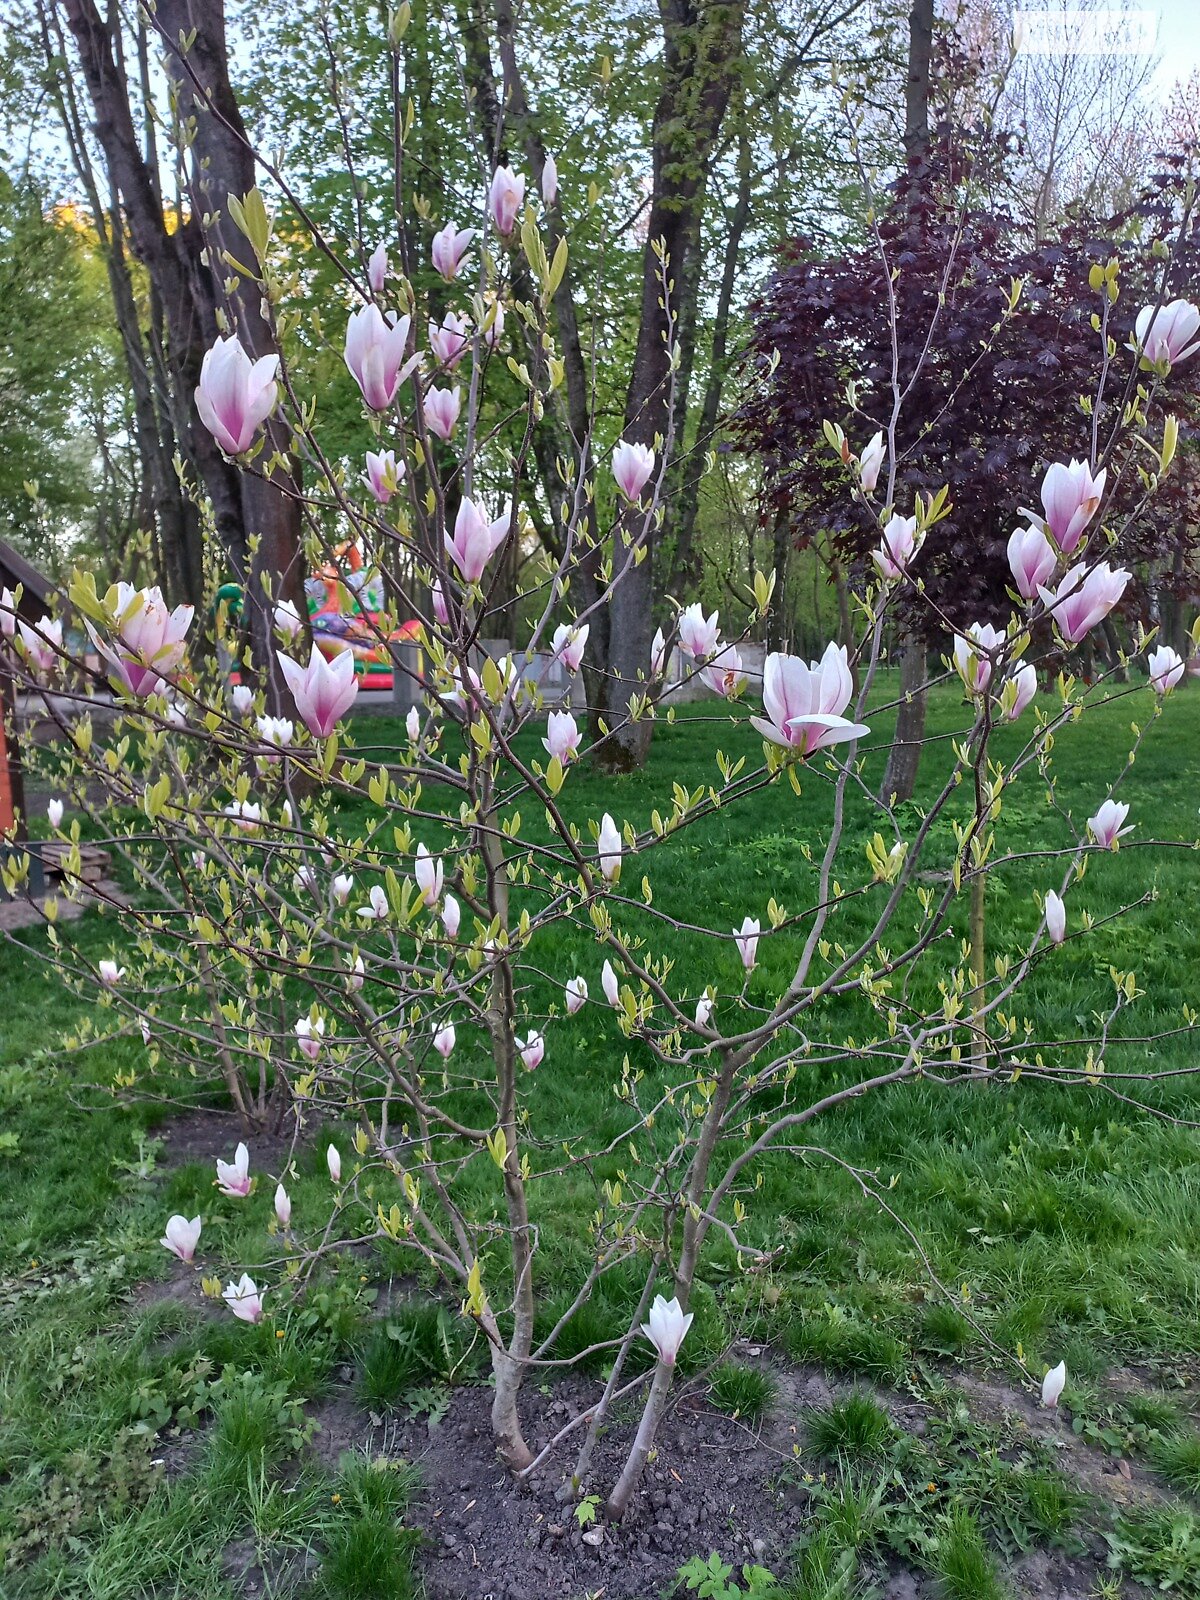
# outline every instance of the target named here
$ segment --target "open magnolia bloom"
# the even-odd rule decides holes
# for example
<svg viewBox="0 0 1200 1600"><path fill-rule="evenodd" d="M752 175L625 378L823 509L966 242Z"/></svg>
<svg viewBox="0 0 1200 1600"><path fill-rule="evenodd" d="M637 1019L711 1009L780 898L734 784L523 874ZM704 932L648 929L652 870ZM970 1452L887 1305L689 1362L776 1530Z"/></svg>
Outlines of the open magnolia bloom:
<svg viewBox="0 0 1200 1600"><path fill-rule="evenodd" d="M863 737L870 729L841 716L854 690L845 648L830 643L819 662L805 663L801 658L774 651L766 656L763 693L766 718L752 717L751 724L769 741L807 756L819 748Z"/></svg>

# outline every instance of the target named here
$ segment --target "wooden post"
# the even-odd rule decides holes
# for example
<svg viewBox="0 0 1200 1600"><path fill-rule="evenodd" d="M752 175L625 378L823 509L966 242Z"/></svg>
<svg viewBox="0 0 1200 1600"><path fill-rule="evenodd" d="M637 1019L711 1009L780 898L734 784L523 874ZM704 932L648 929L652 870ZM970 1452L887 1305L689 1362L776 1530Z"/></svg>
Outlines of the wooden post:
<svg viewBox="0 0 1200 1600"><path fill-rule="evenodd" d="M0 841L13 842L26 836L23 776L18 738L16 693L14 679L4 667L0 665Z"/></svg>

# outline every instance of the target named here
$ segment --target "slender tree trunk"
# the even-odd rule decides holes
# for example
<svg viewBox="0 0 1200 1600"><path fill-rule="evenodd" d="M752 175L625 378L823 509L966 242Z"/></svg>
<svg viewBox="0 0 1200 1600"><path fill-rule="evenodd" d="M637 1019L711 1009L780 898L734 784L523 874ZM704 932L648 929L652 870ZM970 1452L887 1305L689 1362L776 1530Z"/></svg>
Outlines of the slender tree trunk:
<svg viewBox="0 0 1200 1600"><path fill-rule="evenodd" d="M653 128L653 186L643 267L642 302L632 370L626 400L623 438L662 451L672 432L674 359L684 366L685 350L674 350L679 332L693 330L699 282L698 259L705 184L742 51L743 2L703 6L695 0L658 0L664 39L660 94ZM631 705L648 680L653 616L654 530L635 506L620 515L614 537L613 568L621 577L613 586L609 602L609 644L605 715L610 735L599 750L609 770L626 771L642 765L648 752L653 723L647 718L631 720Z"/></svg>

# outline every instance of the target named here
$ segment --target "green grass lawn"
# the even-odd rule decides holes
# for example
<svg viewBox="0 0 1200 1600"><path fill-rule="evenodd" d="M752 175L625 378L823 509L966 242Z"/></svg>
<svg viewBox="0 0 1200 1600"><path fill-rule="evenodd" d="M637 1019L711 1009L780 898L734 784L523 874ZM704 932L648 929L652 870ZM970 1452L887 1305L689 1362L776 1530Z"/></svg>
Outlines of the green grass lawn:
<svg viewBox="0 0 1200 1600"><path fill-rule="evenodd" d="M1153 900L1059 951L1038 972L1020 1002L1041 1040L1078 1037L1112 998L1111 968L1135 972L1144 997L1124 1015L1102 1086L913 1084L846 1104L813 1137L841 1161L876 1172L908 1234L827 1158L769 1157L747 1237L774 1257L770 1271L745 1275L718 1244L703 1271L691 1364L716 1357L735 1334L770 1342L779 1355L893 1387L932 1384L941 1362L1012 1376L997 1353L981 1347L963 1312L1037 1372L1065 1356L1077 1428L1115 1454L1141 1453L1183 1497L1162 1524L1109 1522L1122 1570L1154 1583L1197 1558L1173 1592L1200 1596L1200 1526L1186 1502L1200 1487L1200 1441L1193 1418L1200 1324L1200 1089L1185 1075L1136 1084L1118 1074L1197 1067L1196 1037L1187 1031L1149 1046L1138 1039L1179 1025L1200 989L1200 852L1127 849L1092 863L1070 906L1098 916L1153 889ZM315 1294L287 1314L281 1339L139 1287L169 1275L158 1239L169 1211L203 1208L210 1259L262 1257L262 1224L214 1198L208 1169L156 1163L153 1106L106 1103L80 1084L107 1081L138 1054L129 1040L79 1054L63 1048L82 1010L58 985L37 932L22 947L0 944L0 1337L0 1594L18 1596L181 1594L203 1600L245 1592L242 1569L270 1551L268 1593L407 1594L412 1555L402 1516L412 1477L355 1460L321 1465L308 1449L306 1410L348 1361L379 1397L407 1381L374 1341L360 1271L331 1268ZM1001 1593L993 1555L1009 1547L978 1473L982 1437L931 1444L915 1463L867 1410L817 1421L814 1448L834 1462L790 1591L797 1597L853 1593L842 1557L868 1543L907 1553L917 1539L908 1502L889 1490L868 1517L846 1499L864 1485L936 1469L960 1474L965 1508L940 1542L942 1592L964 1598ZM795 912L809 903L829 815L829 785L814 768L799 799L784 781L668 841L651 865L656 907L730 930L774 897ZM709 709L658 729L648 769L620 781L580 768L563 791L569 814L581 823L605 809L644 828L671 785L717 781L713 749L757 759L759 738ZM615 1132L612 1085L625 1042L584 1014L555 1020L534 1090L533 1121L549 1142L589 1127ZM1121 786L1139 837L1194 842L1200 829L1200 693L1177 693ZM1125 759L1131 722L1148 723L1153 701L1146 691L1116 699L1058 738L1058 802L1082 824ZM544 1272L565 1291L581 1251L571 1234L596 1204L591 1181L566 1175L548 1198ZM1033 932L1045 872L1014 861L990 890L990 943L995 951ZM999 842L1015 853L1069 838L1035 775L1004 807ZM731 988L736 955L697 934L670 934L677 988L697 995L716 970ZM588 927L557 928L554 973L584 972L597 994L600 958ZM764 939L750 997L766 1000L790 974L796 941ZM741 1369L724 1367L714 1379L714 1400L749 1415L768 1401ZM1081 1512L1051 1486L1020 1526L1049 1539ZM844 851L846 881L861 869L863 843L878 826L864 797L853 796ZM846 1002L818 1020L832 1049L867 1028L867 1009ZM963 707L948 689L933 698L930 731L946 736L963 725ZM1153 1392L1140 1409L1116 1395L1107 1375L1134 1366ZM92 912L69 935L100 955L117 930ZM815 1095L856 1073L852 1051L841 1063L803 1069ZM360 749L403 740L398 726L374 717L355 726ZM601 1301L572 1336L583 1347L616 1311ZM888 719L876 718L866 781L878 779ZM310 1152L293 1194L319 1193L318 1155ZM839 912L847 940L867 926L867 904ZM165 1478L157 1463L168 1449L186 1452L186 1473ZM926 794L945 768L936 743L925 757ZM530 1013L545 1011L550 990L530 979ZM618 1310L628 1286L618 1277L610 1290ZM933 850L950 857L948 829ZM646 937L667 938L647 917Z"/></svg>

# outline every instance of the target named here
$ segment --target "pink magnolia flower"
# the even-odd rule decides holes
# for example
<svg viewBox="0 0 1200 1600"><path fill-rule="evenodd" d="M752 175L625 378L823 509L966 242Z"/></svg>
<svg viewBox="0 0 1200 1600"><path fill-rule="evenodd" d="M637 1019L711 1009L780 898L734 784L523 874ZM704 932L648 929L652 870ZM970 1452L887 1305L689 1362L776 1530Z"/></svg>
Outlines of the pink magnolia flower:
<svg viewBox="0 0 1200 1600"><path fill-rule="evenodd" d="M493 522L488 523L476 503L467 496L463 496L457 513L453 537L445 535L446 548L464 580L469 583L479 581L490 559L508 535L511 522L511 511L506 511Z"/></svg>
<svg viewBox="0 0 1200 1600"><path fill-rule="evenodd" d="M702 669L700 675L705 684L716 693L726 698L733 698L744 688L747 678L738 650L732 645L720 649Z"/></svg>
<svg viewBox="0 0 1200 1600"><path fill-rule="evenodd" d="M678 628L680 649L687 655L697 660L707 659L717 650L719 639L719 614L715 609L706 620L701 603L696 602L688 606L680 613Z"/></svg>
<svg viewBox="0 0 1200 1600"><path fill-rule="evenodd" d="M228 817L237 831L246 834L257 832L263 820L263 809L261 804L247 800L232 801L223 808L223 814Z"/></svg>
<svg viewBox="0 0 1200 1600"><path fill-rule="evenodd" d="M1039 589L1040 596L1049 609L1062 636L1071 644L1078 644L1093 626L1102 620L1120 600L1131 575L1126 569L1113 569L1106 563L1100 563L1087 572L1081 563L1067 570L1053 593L1045 587Z"/></svg>
<svg viewBox="0 0 1200 1600"><path fill-rule="evenodd" d="M139 696L152 694L180 664L185 652L185 637L194 615L194 607L183 604L169 611L158 586L138 589L124 582L117 584L114 631L110 644L102 643L88 623L88 631L98 651L110 665L114 681L129 693Z"/></svg>
<svg viewBox="0 0 1200 1600"><path fill-rule="evenodd" d="M558 174L556 162L552 153L547 152L544 160L540 186L543 203L548 207L554 206L558 192Z"/></svg>
<svg viewBox="0 0 1200 1600"><path fill-rule="evenodd" d="M277 394L278 354L268 354L254 361L243 349L235 335L218 338L203 358L199 383L194 393L196 409L201 420L227 455L236 456L249 449L259 428L275 409Z"/></svg>
<svg viewBox="0 0 1200 1600"><path fill-rule="evenodd" d="M666 638L661 627L656 630L652 643L651 650L650 671L652 679L661 679L665 674L668 663Z"/></svg>
<svg viewBox="0 0 1200 1600"><path fill-rule="evenodd" d="M524 201L525 185L524 176L515 174L509 167L503 166L496 169L491 183L489 199L491 214L499 233L506 238L511 234L519 212Z"/></svg>
<svg viewBox="0 0 1200 1600"><path fill-rule="evenodd" d="M759 920L746 916L740 930L735 930L735 940L743 966L748 973L754 969L757 959L757 948L761 927Z"/></svg>
<svg viewBox="0 0 1200 1600"><path fill-rule="evenodd" d="M609 1004L615 1008L620 1006L619 981L610 960L606 959L602 969L602 990Z"/></svg>
<svg viewBox="0 0 1200 1600"><path fill-rule="evenodd" d="M355 992L361 991L364 985L365 977L365 968L361 954L357 954L347 977L348 987Z"/></svg>
<svg viewBox="0 0 1200 1600"><path fill-rule="evenodd" d="M606 881L614 882L619 880L622 854L622 837L611 815L606 812L603 816L599 831L597 845L601 872Z"/></svg>
<svg viewBox="0 0 1200 1600"><path fill-rule="evenodd" d="M1148 657L1147 664L1150 684L1156 694L1165 697L1181 680L1185 671L1185 661L1172 647L1164 645L1156 648Z"/></svg>
<svg viewBox="0 0 1200 1600"><path fill-rule="evenodd" d="M17 621L17 632L26 658L31 667L40 674L48 674L56 667L63 645L62 620L43 618L35 625L28 624L22 620Z"/></svg>
<svg viewBox="0 0 1200 1600"><path fill-rule="evenodd" d="M582 662L590 628L589 623L581 626L565 623L557 627L552 639L551 648L554 658L562 662L569 672L577 672Z"/></svg>
<svg viewBox="0 0 1200 1600"><path fill-rule="evenodd" d="M655 451L642 443L633 443L621 440L613 450L612 465L613 476L618 488L630 503L638 501L654 469Z"/></svg>
<svg viewBox="0 0 1200 1600"><path fill-rule="evenodd" d="M291 1199L282 1182L277 1185L274 1198L274 1211L280 1226L285 1229L289 1228L292 1214L292 1204Z"/></svg>
<svg viewBox="0 0 1200 1600"><path fill-rule="evenodd" d="M446 1023L436 1030L433 1037L433 1047L444 1060L448 1060L456 1044L456 1031L453 1023Z"/></svg>
<svg viewBox="0 0 1200 1600"><path fill-rule="evenodd" d="M223 1298L236 1318L255 1325L262 1321L263 1314L262 1295L253 1281L246 1273L238 1281L229 1283L223 1292Z"/></svg>
<svg viewBox="0 0 1200 1600"><path fill-rule="evenodd" d="M340 906L346 905L354 885L354 877L349 874L336 874L331 881L331 891L334 902Z"/></svg>
<svg viewBox="0 0 1200 1600"><path fill-rule="evenodd" d="M452 438L461 411L461 390L456 386L452 389L429 389L423 397L423 413L426 424L434 435L447 442Z"/></svg>
<svg viewBox="0 0 1200 1600"><path fill-rule="evenodd" d="M326 1157L327 1167L330 1178L333 1183L340 1183L341 1179L342 1167L340 1153L335 1144L331 1143L327 1146Z"/></svg>
<svg viewBox="0 0 1200 1600"><path fill-rule="evenodd" d="M1037 672L1032 664L1024 664L1006 681L1001 694L1001 708L1007 720L1011 722L1018 720L1035 696L1037 691Z"/></svg>
<svg viewBox="0 0 1200 1600"><path fill-rule="evenodd" d="M179 1258L184 1264L193 1262L202 1227L201 1217L197 1216L190 1221L178 1213L170 1217L165 1227L164 1235L160 1241L161 1245Z"/></svg>
<svg viewBox="0 0 1200 1600"><path fill-rule="evenodd" d="M5 586L0 588L0 637L14 638L17 622L17 605L16 598L12 590Z"/></svg>
<svg viewBox="0 0 1200 1600"><path fill-rule="evenodd" d="M567 711L551 711L548 716L547 734L543 741L546 750L565 766L577 755L581 734L573 715Z"/></svg>
<svg viewBox="0 0 1200 1600"><path fill-rule="evenodd" d="M859 477L863 489L869 493L875 490L887 453L887 448L882 430L876 432L862 452L858 464Z"/></svg>
<svg viewBox="0 0 1200 1600"><path fill-rule="evenodd" d="M371 290L378 295L384 289L389 269L388 251L385 243L381 241L372 252L368 262L368 280Z"/></svg>
<svg viewBox="0 0 1200 1600"><path fill-rule="evenodd" d="M694 1020L697 1028L706 1028L710 1026L715 1008L714 1002L710 996L705 995L700 997L696 1004Z"/></svg>
<svg viewBox="0 0 1200 1600"><path fill-rule="evenodd" d="M303 623L296 606L292 600L286 599L277 603L273 609L273 624L277 632L287 640L293 640L302 633Z"/></svg>
<svg viewBox="0 0 1200 1600"><path fill-rule="evenodd" d="M1119 839L1132 830L1132 826L1124 826L1130 808L1128 804L1117 802L1110 798L1104 801L1095 815L1088 819L1087 828L1095 843L1103 848L1114 849L1118 847Z"/></svg>
<svg viewBox="0 0 1200 1600"><path fill-rule="evenodd" d="M381 504L386 505L396 492L406 473L405 463L397 460L394 451L389 450L377 453L367 452L365 458L366 470L365 481L373 497Z"/></svg>
<svg viewBox="0 0 1200 1600"><path fill-rule="evenodd" d="M230 1197L243 1197L250 1193L251 1183L249 1172L250 1157L248 1149L244 1142L240 1142L236 1148L234 1161L230 1164L218 1159L216 1165L218 1188L221 1193Z"/></svg>
<svg viewBox="0 0 1200 1600"><path fill-rule="evenodd" d="M355 700L358 690L354 658L350 649L341 650L329 663L314 644L307 668L281 652L278 660L298 713L311 734L317 738L327 738Z"/></svg>
<svg viewBox="0 0 1200 1600"><path fill-rule="evenodd" d="M1093 477L1087 462L1073 459L1069 466L1054 462L1048 469L1042 483L1041 496L1047 528L1064 555L1073 552L1100 506L1106 484L1106 468Z"/></svg>
<svg viewBox="0 0 1200 1600"><path fill-rule="evenodd" d="M662 1363L667 1366L674 1366L680 1348L694 1317L694 1313L684 1314L676 1296L667 1302L661 1294L656 1297L649 1313L649 1321L642 1325L642 1332L655 1348Z"/></svg>
<svg viewBox="0 0 1200 1600"><path fill-rule="evenodd" d="M1057 892L1051 890L1045 895L1044 911L1047 933L1052 942L1057 945L1065 941L1066 919L1065 904Z"/></svg>
<svg viewBox="0 0 1200 1600"><path fill-rule="evenodd" d="M386 317L373 301L349 315L345 344L345 362L361 391L366 404L373 410L384 411L393 403L400 385L417 366L420 357L415 355L405 360L411 322L408 314L397 318L393 312Z"/></svg>
<svg viewBox="0 0 1200 1600"><path fill-rule="evenodd" d="M1041 1393L1041 1405L1046 1408L1053 1408L1057 1406L1066 1385L1067 1371L1065 1362L1060 1362L1057 1366L1049 1370L1044 1377Z"/></svg>
<svg viewBox="0 0 1200 1600"><path fill-rule="evenodd" d="M240 684L231 689L230 698L233 710L236 715L243 718L249 713L254 703L254 694L252 689L246 685Z"/></svg>
<svg viewBox="0 0 1200 1600"><path fill-rule="evenodd" d="M523 1042L518 1036L515 1041L522 1063L527 1071L534 1071L539 1066L545 1055L545 1045L544 1036L539 1032L533 1030Z"/></svg>
<svg viewBox="0 0 1200 1600"><path fill-rule="evenodd" d="M990 682L993 666L991 657L1005 641L1005 634L988 624L972 623L966 630L965 635L956 635L953 647L954 665L969 695L984 694Z"/></svg>
<svg viewBox="0 0 1200 1600"><path fill-rule="evenodd" d="M267 745L271 746L274 752L290 747L294 734L294 724L290 719L261 716L256 718L256 728L260 736ZM271 755L266 758L269 762L279 760L278 755Z"/></svg>
<svg viewBox="0 0 1200 1600"><path fill-rule="evenodd" d="M97 969L102 984L110 988L114 987L126 976L126 969L110 958L100 958Z"/></svg>
<svg viewBox="0 0 1200 1600"><path fill-rule="evenodd" d="M445 316L440 325L430 320L429 327L429 340L430 348L440 364L451 369L462 359L470 344L470 323L451 310Z"/></svg>
<svg viewBox="0 0 1200 1600"><path fill-rule="evenodd" d="M452 281L457 277L464 256L475 234L473 229L456 230L453 222L449 222L433 236L431 255L433 266L446 281Z"/></svg>
<svg viewBox="0 0 1200 1600"><path fill-rule="evenodd" d="M1159 307L1147 306L1140 311L1135 323L1135 341L1148 361L1155 364L1165 361L1173 365L1187 358L1200 349L1200 309L1188 301L1179 299Z"/></svg>
<svg viewBox="0 0 1200 1600"><path fill-rule="evenodd" d="M294 1025L298 1046L308 1060L316 1060L321 1052L325 1030L325 1022L323 1017L318 1016L314 1022L310 1017L306 1016L298 1019Z"/></svg>
<svg viewBox="0 0 1200 1600"><path fill-rule="evenodd" d="M769 741L805 755L838 742L857 739L870 731L866 726L851 722L841 715L854 691L845 648L830 644L819 662L806 663L798 657L772 651L766 658L764 673L764 707L766 718L751 718L752 725Z"/></svg>
<svg viewBox="0 0 1200 1600"><path fill-rule="evenodd" d="M447 938L453 940L457 938L461 920L461 908L456 898L451 893L445 893L441 916L443 925Z"/></svg>
<svg viewBox="0 0 1200 1600"><path fill-rule="evenodd" d="M894 580L906 575L913 559L918 553L924 541L924 534L917 535L917 517L902 517L894 514L884 527L879 547L873 553L872 558L882 577L888 580Z"/></svg>
<svg viewBox="0 0 1200 1600"><path fill-rule="evenodd" d="M565 1001L567 1013L572 1016L581 1009L588 999L588 985L586 979L580 975L567 981L565 988Z"/></svg>
<svg viewBox="0 0 1200 1600"><path fill-rule="evenodd" d="M64 815L64 802L59 798L55 797L47 802L47 818L51 828L58 830L61 826Z"/></svg>
<svg viewBox="0 0 1200 1600"><path fill-rule="evenodd" d="M1041 586L1049 582L1057 566L1057 556L1041 528L1031 525L1015 530L1010 537L1007 546L1008 562L1018 591L1023 598L1032 599L1037 595Z"/></svg>
<svg viewBox="0 0 1200 1600"><path fill-rule="evenodd" d="M406 733L410 743L418 743L421 733L421 717L417 706L412 706L405 719Z"/></svg>
<svg viewBox="0 0 1200 1600"><path fill-rule="evenodd" d="M444 880L444 871L441 859L433 857L423 843L417 843L414 874L424 902L427 907L433 907L437 902L441 894Z"/></svg>
<svg viewBox="0 0 1200 1600"><path fill-rule="evenodd" d="M494 350L498 347L503 337L505 322L505 311L502 302L496 300L482 330L482 335L485 343L489 349Z"/></svg>

